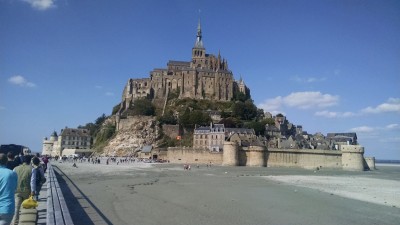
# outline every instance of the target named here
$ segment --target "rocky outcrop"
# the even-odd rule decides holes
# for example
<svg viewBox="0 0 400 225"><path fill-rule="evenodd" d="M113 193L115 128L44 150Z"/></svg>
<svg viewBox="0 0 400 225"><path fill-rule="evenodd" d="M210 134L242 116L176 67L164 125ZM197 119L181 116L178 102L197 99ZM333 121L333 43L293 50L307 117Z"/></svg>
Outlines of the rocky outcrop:
<svg viewBox="0 0 400 225"><path fill-rule="evenodd" d="M160 133L160 129L157 123L156 117L146 116L133 116L124 119L120 119L118 125L118 130L115 136L108 143L104 148L104 154L107 155L124 156L129 155L133 155L135 151L145 145L153 145L153 147L157 147L157 139Z"/></svg>

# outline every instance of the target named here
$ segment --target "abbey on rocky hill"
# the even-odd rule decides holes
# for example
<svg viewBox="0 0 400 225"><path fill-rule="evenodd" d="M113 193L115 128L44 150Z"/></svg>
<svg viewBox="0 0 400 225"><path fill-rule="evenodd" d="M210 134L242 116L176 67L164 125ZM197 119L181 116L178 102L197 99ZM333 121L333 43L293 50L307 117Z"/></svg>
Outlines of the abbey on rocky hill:
<svg viewBox="0 0 400 225"><path fill-rule="evenodd" d="M150 78L134 79L129 79L124 89L122 97L122 110L129 108L129 105L136 99L144 97L155 99L162 99L168 96L169 92L174 92L178 94L180 98L185 98L204 99L220 101L230 101L240 92L247 96L250 96L250 91L246 86L242 79L235 81L232 71L229 70L227 60L221 58L220 52L217 56L211 54L207 54L203 44L202 37L201 25L199 20L197 31L197 35L194 47L192 49L192 61L174 61L170 60L167 64L167 68L157 68L150 72Z"/></svg>

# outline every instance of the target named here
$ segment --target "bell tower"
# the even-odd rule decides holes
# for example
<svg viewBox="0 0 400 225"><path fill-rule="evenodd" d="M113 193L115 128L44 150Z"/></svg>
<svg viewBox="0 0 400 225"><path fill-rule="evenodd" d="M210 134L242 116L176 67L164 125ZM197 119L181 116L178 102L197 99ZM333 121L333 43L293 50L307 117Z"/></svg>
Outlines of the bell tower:
<svg viewBox="0 0 400 225"><path fill-rule="evenodd" d="M206 59L205 53L206 55L205 49L203 45L202 36L201 25L200 18L199 20L197 30L196 41L194 46L192 49L192 68L198 68L205 67L205 57Z"/></svg>

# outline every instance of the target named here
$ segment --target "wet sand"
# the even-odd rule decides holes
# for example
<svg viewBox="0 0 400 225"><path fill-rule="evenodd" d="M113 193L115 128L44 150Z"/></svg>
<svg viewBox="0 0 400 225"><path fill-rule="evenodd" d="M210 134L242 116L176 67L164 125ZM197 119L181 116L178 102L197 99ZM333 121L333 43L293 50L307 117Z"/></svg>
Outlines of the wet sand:
<svg viewBox="0 0 400 225"><path fill-rule="evenodd" d="M59 174L58 178L75 224L136 224L140 225L155 224L173 225L180 224L238 225L255 224L326 224L397 224L400 219L399 197L400 167L382 167L375 171L361 172L347 172L339 170L321 170L317 171L288 168L269 168L225 167L213 166L209 168L203 165L198 168L192 165L191 171L184 171L182 165L137 163L129 164L96 165L85 163L77 163L78 168L72 167L71 163L52 163Z"/></svg>

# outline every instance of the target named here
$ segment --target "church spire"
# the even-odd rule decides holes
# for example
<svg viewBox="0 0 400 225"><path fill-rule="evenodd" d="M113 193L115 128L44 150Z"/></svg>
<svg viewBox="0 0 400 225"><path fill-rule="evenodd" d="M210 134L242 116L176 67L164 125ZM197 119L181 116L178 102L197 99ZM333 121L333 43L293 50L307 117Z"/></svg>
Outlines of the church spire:
<svg viewBox="0 0 400 225"><path fill-rule="evenodd" d="M202 38L201 23L200 18L199 20L197 30L197 35L195 45L194 47L197 48L204 48L203 45Z"/></svg>

